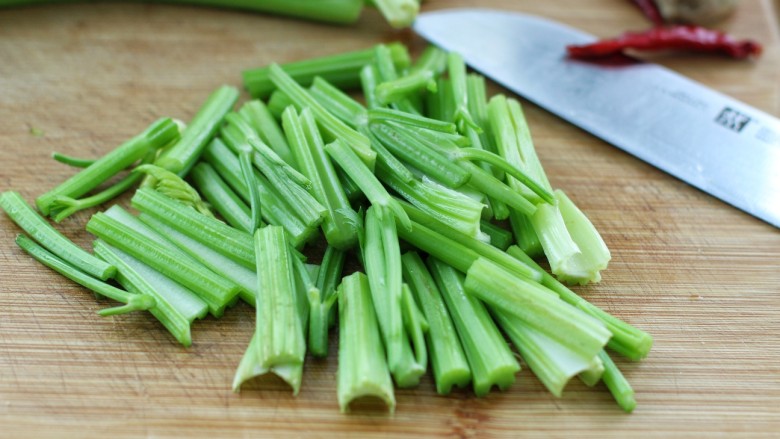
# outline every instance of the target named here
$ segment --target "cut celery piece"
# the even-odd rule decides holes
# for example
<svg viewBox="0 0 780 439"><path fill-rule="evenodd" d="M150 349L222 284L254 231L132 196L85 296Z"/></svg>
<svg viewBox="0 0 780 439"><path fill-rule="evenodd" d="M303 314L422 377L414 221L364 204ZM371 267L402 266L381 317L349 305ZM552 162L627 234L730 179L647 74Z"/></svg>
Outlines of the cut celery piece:
<svg viewBox="0 0 780 439"><path fill-rule="evenodd" d="M453 386L462 388L471 381L471 372L462 346L451 318L441 294L419 255L415 252L410 252L402 255L403 271L404 279L423 311L429 327L426 338L431 359L438 394L449 394Z"/></svg>
<svg viewBox="0 0 780 439"><path fill-rule="evenodd" d="M250 209L238 195L236 194L211 165L205 162L199 162L192 170L190 174L197 188L204 196L209 203L220 215L224 219L233 227L247 232L251 232L251 226Z"/></svg>
<svg viewBox="0 0 780 439"><path fill-rule="evenodd" d="M203 150L215 135L224 117L232 108L238 99L239 93L235 87L225 85L220 87L211 94L185 129L178 142L166 149L155 161L156 165L185 176L198 160Z"/></svg>
<svg viewBox="0 0 780 439"><path fill-rule="evenodd" d="M100 316L116 315L136 311L148 310L156 306L156 300L151 296L143 294L135 294L119 289L100 280L94 278L70 265L29 238L21 234L16 237L15 241L19 247L44 265L59 273L65 277L91 290L97 294L104 296L125 304L124 306L105 309L98 312Z"/></svg>
<svg viewBox="0 0 780 439"><path fill-rule="evenodd" d="M360 70L374 59L374 48L366 49L307 59L306 60L282 64L281 67L286 73L303 86L309 86L316 77L321 77L339 88L353 88L358 86L360 82L359 76ZM270 77L270 71L269 67L247 70L242 73L244 85L252 96L256 98L267 98L276 87ZM394 65L398 68L406 68L410 63L409 54L405 46L400 43L392 43L388 45Z"/></svg>
<svg viewBox="0 0 780 439"><path fill-rule="evenodd" d="M361 242L362 257L371 288L372 297L387 355L389 367L398 387L408 387L416 385L425 370L425 365L417 363L409 343L408 333L405 328L402 312L402 268L401 257L394 216L386 207L374 205L366 211L365 226L365 235Z"/></svg>
<svg viewBox="0 0 780 439"><path fill-rule="evenodd" d="M163 118L156 121L143 132L119 146L53 189L40 196L36 200L37 207L43 215L49 215L51 207L57 197L63 196L75 199L94 189L121 171L145 156L151 151L164 147L172 141L179 138L179 129L175 122L169 118Z"/></svg>
<svg viewBox="0 0 780 439"><path fill-rule="evenodd" d="M385 354L382 348L382 341L367 276L358 272L344 278L338 293L339 313L339 336L337 390L339 405L342 412L348 412L350 401L367 396L378 398L385 402L391 413L396 408L392 382Z"/></svg>
<svg viewBox="0 0 780 439"><path fill-rule="evenodd" d="M274 373L290 385L294 395L298 394L301 385L303 364L306 351L306 344L304 336L304 326L299 311L289 247L283 227L269 225L256 231L253 240L256 254L257 286L256 327L255 332L236 372L233 383L233 391L238 392L245 381L260 375Z"/></svg>
<svg viewBox="0 0 780 439"><path fill-rule="evenodd" d="M116 268L82 249L54 228L29 205L25 201L18 192L9 191L0 194L0 206L11 219L15 223L46 249L71 265L92 276L105 280L114 276Z"/></svg>
<svg viewBox="0 0 780 439"><path fill-rule="evenodd" d="M453 268L438 259L430 257L427 262L429 268L445 302L456 328L470 367L474 392L478 396L486 396L492 387L496 386L503 390L509 387L515 380L515 374L520 370L520 366L502 335L499 331L482 302L466 293L464 286L464 276Z"/></svg>

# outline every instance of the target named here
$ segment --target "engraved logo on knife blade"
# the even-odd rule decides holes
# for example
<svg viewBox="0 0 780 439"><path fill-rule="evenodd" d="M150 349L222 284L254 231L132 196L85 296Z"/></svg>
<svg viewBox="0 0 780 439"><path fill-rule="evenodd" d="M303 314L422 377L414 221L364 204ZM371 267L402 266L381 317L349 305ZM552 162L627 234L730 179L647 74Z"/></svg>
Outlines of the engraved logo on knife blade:
<svg viewBox="0 0 780 439"><path fill-rule="evenodd" d="M746 115L735 110L729 107L725 107L716 118L715 122L729 129L740 133L744 127L751 121L751 118Z"/></svg>

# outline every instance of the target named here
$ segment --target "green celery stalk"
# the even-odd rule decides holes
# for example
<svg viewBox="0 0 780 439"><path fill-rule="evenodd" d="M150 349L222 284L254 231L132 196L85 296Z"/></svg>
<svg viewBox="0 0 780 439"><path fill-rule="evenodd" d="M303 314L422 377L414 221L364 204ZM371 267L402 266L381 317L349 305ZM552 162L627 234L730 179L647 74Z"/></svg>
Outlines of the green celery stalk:
<svg viewBox="0 0 780 439"><path fill-rule="evenodd" d="M470 366L474 391L477 396L486 396L494 385L503 390L509 387L515 380L515 374L520 370L520 366L502 335L491 318L483 303L466 293L464 286L464 276L452 267L438 259L429 256L427 263L434 280L440 292L453 321Z"/></svg>
<svg viewBox="0 0 780 439"><path fill-rule="evenodd" d="M604 365L604 372L602 376L602 380L606 385L620 407L626 412L631 413L636 406L636 401L634 397L634 391L628 382L609 356L604 351L600 351L599 357Z"/></svg>
<svg viewBox="0 0 780 439"><path fill-rule="evenodd" d="M361 253L371 289L371 293L384 343L390 370L398 387L408 387L416 385L425 370L425 364L418 364L410 346L402 312L402 269L400 249L393 215L387 207L373 204L366 212L365 225L365 235L361 242Z"/></svg>
<svg viewBox="0 0 780 439"><path fill-rule="evenodd" d="M241 299L251 306L255 306L256 288L257 283L256 274L252 269L247 268L204 244L197 239L180 232L161 221L145 213L141 213L137 218L167 239L190 256L219 275L235 283L241 288L238 294Z"/></svg>
<svg viewBox="0 0 780 439"><path fill-rule="evenodd" d="M123 287L138 294L148 295L155 298L156 305L148 311L155 316L179 343L188 348L192 344L190 327L195 318L203 318L209 309L203 302L199 304L188 297L189 291L143 264L131 256L113 247L98 239L94 243L95 253L118 267L117 280Z"/></svg>
<svg viewBox="0 0 780 439"><path fill-rule="evenodd" d="M103 316L117 315L130 312L148 310L156 306L156 299L150 295L130 293L94 278L70 265L24 235L19 234L16 238L17 245L39 262L75 282L102 296L115 300L126 305L102 310L97 313Z"/></svg>
<svg viewBox="0 0 780 439"><path fill-rule="evenodd" d="M437 390L438 394L449 394L453 386L463 387L471 381L471 372L462 346L447 308L437 287L419 255L413 251L402 255L403 277L421 307L429 326L426 338L430 353Z"/></svg>
<svg viewBox="0 0 780 439"><path fill-rule="evenodd" d="M367 108L372 109L384 107L380 102L376 94L376 90L381 80L379 72L376 66L372 63L363 66L360 72L360 80L363 93Z"/></svg>
<svg viewBox="0 0 780 439"><path fill-rule="evenodd" d="M372 301L368 279L363 273L357 272L344 278L338 294L339 312L339 337L337 387L337 394L341 412L348 412L350 402L358 398L369 396L378 398L385 402L391 413L396 408L392 382L382 344L377 318Z"/></svg>
<svg viewBox="0 0 780 439"><path fill-rule="evenodd" d="M512 243L513 238L512 233L492 223L484 220L480 222L480 229L490 237L489 243L493 246L505 252Z"/></svg>
<svg viewBox="0 0 780 439"><path fill-rule="evenodd" d="M259 100L253 100L244 104L238 113L246 121L252 126L262 141L262 142L271 147L274 152L283 160L290 165L297 168L292 156L289 145L281 128L272 114L264 103Z"/></svg>
<svg viewBox="0 0 780 439"><path fill-rule="evenodd" d="M352 24L359 18L363 5L362 0L319 0L315 1L305 0L160 0L164 2L195 4L225 8L234 8L285 15L321 22L325 22L337 24Z"/></svg>
<svg viewBox="0 0 780 439"><path fill-rule="evenodd" d="M283 114L283 126L292 150L292 154L301 171L312 183L311 193L327 210L328 215L324 218L321 227L328 243L340 249L347 249L353 246L357 241L357 213L351 207L333 166L325 152L323 142L312 114L308 109L304 110L299 117L293 107L289 107Z"/></svg>
<svg viewBox="0 0 780 439"><path fill-rule="evenodd" d="M268 224L283 226L288 233L294 246L301 247L319 229L312 227L307 227L287 203L274 189L265 177L256 171L255 178L261 201L261 213ZM218 173L245 201L249 201L249 191L242 176L239 160L233 152L219 139L215 139L205 150L203 156L206 161L213 166Z"/></svg>
<svg viewBox="0 0 780 439"><path fill-rule="evenodd" d="M352 150L342 142L338 140L325 146L325 151L355 183L367 197L372 206L379 206L390 210L401 224L403 229L410 226L408 217L403 208L399 205L397 200L393 199L371 171L358 157Z"/></svg>
<svg viewBox="0 0 780 439"><path fill-rule="evenodd" d="M490 99L488 106L488 118L498 153L514 166L519 168L546 190L551 192L552 188L536 155L526 121L519 106L510 108L510 101L516 103L518 102L508 99L503 95L496 95ZM508 184L533 201L538 196L528 190L525 186L513 178L508 178Z"/></svg>
<svg viewBox="0 0 780 439"><path fill-rule="evenodd" d="M464 234L480 239L484 238L480 228L480 219L484 205L473 199L459 192L446 187L425 177L421 180L415 179L406 182L399 178L392 172L387 171L381 162L376 169L376 174L379 179L408 202Z"/></svg>
<svg viewBox="0 0 780 439"><path fill-rule="evenodd" d="M179 130L174 121L168 118L164 118L156 121L143 132L119 146L53 189L40 196L36 200L37 208L45 215L49 215L52 205L58 197L64 197L77 198L97 187L124 169L141 159L151 151L156 150L168 144L179 136Z"/></svg>
<svg viewBox="0 0 780 439"><path fill-rule="evenodd" d="M588 219L562 192L556 191L553 206L539 205L539 210L530 216L530 221L550 264L552 272L562 280L567 282L583 284L600 281L600 270L605 269L610 258L609 252L601 237ZM501 94L492 98L488 107L492 129L501 154L510 163L521 168L529 177L548 190L553 191L536 154L530 132L519 102L513 99L508 99ZM538 196L510 177L509 184L528 197Z"/></svg>
<svg viewBox="0 0 780 439"><path fill-rule="evenodd" d="M563 301L556 294L537 283L516 275L485 258L480 258L468 269L465 285L466 291L485 302L492 307L517 317L525 324L555 340L583 357L594 358L604 347L612 334L600 321Z"/></svg>
<svg viewBox="0 0 780 439"><path fill-rule="evenodd" d="M460 167L462 171L470 176L468 184L492 199L500 201L522 213L530 215L536 212L536 207L519 193L497 179L491 174L470 161L459 160L460 149L457 144L446 138L444 134L420 129L414 129L390 122L394 129L405 134L404 139L415 139L428 150L437 152L443 157L444 161Z"/></svg>
<svg viewBox="0 0 780 439"><path fill-rule="evenodd" d="M432 93L437 93L437 85L436 78L443 73L446 67L447 55L444 51L434 46L428 46L420 56L415 64L402 76L394 80L386 81L376 87L377 99L382 106L409 97L415 93L425 89Z"/></svg>
<svg viewBox="0 0 780 439"><path fill-rule="evenodd" d="M649 334L609 314L582 298L549 274L543 271L540 266L527 255L521 251L519 247L511 246L507 251L507 253L528 265L539 270L542 274L542 284L559 295L561 299L603 322L612 334L607 347L620 354L632 360L639 360L647 356L653 344L653 339Z"/></svg>
<svg viewBox="0 0 780 439"><path fill-rule="evenodd" d="M373 63L376 67L377 79L377 86L384 82L393 81L397 79L398 75L396 67L392 59L392 55L390 50L386 45L380 44L374 47L374 58ZM409 113L418 113L412 102L408 99L402 99L391 104L391 107Z"/></svg>
<svg viewBox="0 0 780 439"><path fill-rule="evenodd" d="M456 134L456 125L449 122L445 122L419 115L388 108L375 108L368 110L368 117L369 123L373 124L383 122L393 122L427 130L449 134Z"/></svg>
<svg viewBox="0 0 780 439"><path fill-rule="evenodd" d="M251 261L255 259L253 248L249 234L234 228L212 217L208 217L157 192L146 188L140 188L131 200L131 205L139 211L147 214L216 251L248 268L255 268Z"/></svg>
<svg viewBox="0 0 780 439"><path fill-rule="evenodd" d="M466 81L467 107L476 124L483 130L480 133L473 129L467 130L467 135L471 141L472 146L486 150L493 153L499 153L492 139L487 109L486 86L485 77L475 74L467 74ZM488 204L490 205L494 217L499 220L507 219L511 214L506 204L489 196ZM479 165L485 170L492 173L498 180L503 180L504 176L501 171L492 167L488 164L483 162Z"/></svg>
<svg viewBox="0 0 780 439"><path fill-rule="evenodd" d="M430 70L419 70L390 81L384 82L376 87L376 97L380 105L387 105L407 98L411 95L425 89L434 94L437 90L437 85L434 72Z"/></svg>
<svg viewBox="0 0 780 439"><path fill-rule="evenodd" d="M154 164L179 174L185 176L198 160L203 150L215 135L224 117L232 108L238 99L239 93L236 88L224 85L212 92L182 134L181 139L172 146L167 148L156 160Z"/></svg>
<svg viewBox="0 0 780 439"><path fill-rule="evenodd" d="M373 124L371 128L372 132L383 145L393 154L406 163L412 165L424 174L450 188L457 188L467 183L471 177L469 173L456 163L438 151L428 148L413 135L400 129L393 125L383 124Z"/></svg>
<svg viewBox="0 0 780 439"><path fill-rule="evenodd" d="M535 258L545 255L540 240L536 233L529 217L515 211L509 211L509 218L510 226L515 237L515 241L522 251L532 257Z"/></svg>
<svg viewBox="0 0 780 439"><path fill-rule="evenodd" d="M393 174L395 178L407 183L416 178L413 172L390 151L375 135L367 125L363 125L358 129L370 139L372 149L377 153L377 168L381 166L385 173ZM376 166L374 171L377 172Z"/></svg>
<svg viewBox="0 0 780 439"><path fill-rule="evenodd" d="M345 257L345 253L330 246L329 245L323 256L317 276L316 286L321 292L324 299L335 293L342 276ZM332 308L328 320L331 327L335 325L336 310Z"/></svg>
<svg viewBox="0 0 780 439"><path fill-rule="evenodd" d="M555 204L555 200L553 194L543 187L538 184L521 170L509 163L504 159L497 155L479 148L461 148L451 152L450 157L459 160L481 161L489 164L494 167L499 169L516 180L548 204Z"/></svg>
<svg viewBox="0 0 780 439"><path fill-rule="evenodd" d="M131 173L116 183L98 193L87 197L76 199L65 196L56 196L50 207L50 214L53 218L55 222L59 222L78 211L93 207L107 202L115 198L128 190L140 180L142 175L135 173ZM156 157L156 151L150 151L141 161L140 166L149 163Z"/></svg>
<svg viewBox="0 0 780 439"><path fill-rule="evenodd" d="M426 95L426 116L435 119L446 122L454 122L454 98L452 94L452 87L448 78L440 77L437 80L437 93L430 93Z"/></svg>
<svg viewBox="0 0 780 439"><path fill-rule="evenodd" d="M401 205L407 213L412 221L429 229L433 232L441 235L448 241L453 241L458 244L458 248L463 246L471 250L475 254L484 257L510 271L525 278L538 282L543 279L543 270L521 261L491 245L457 231L433 216L405 202L400 202ZM440 259L447 261L440 253L449 251L446 248L435 252L424 250ZM465 267L449 264L465 273L471 265Z"/></svg>
<svg viewBox="0 0 780 439"><path fill-rule="evenodd" d="M358 87L360 82L359 77L360 70L374 59L374 48L351 51L333 55L307 59L302 61L282 64L281 68L297 82L304 86L308 87L315 77L319 76L336 86L343 89ZM247 70L242 73L244 84L252 97L257 98L267 98L276 87L271 79L269 67L255 69ZM410 58L406 47L400 43L392 43L388 45L393 62L397 68L406 68L410 63Z"/></svg>
<svg viewBox="0 0 780 439"><path fill-rule="evenodd" d="M257 287L256 325L255 332L236 372L233 383L233 391L239 391L242 383L251 378L271 372L277 375L290 385L295 396L299 392L301 383L303 363L306 350L306 343L304 337L304 324L301 319L297 302L291 255L284 228L270 225L256 231L253 238L256 257L256 266L258 282Z"/></svg>
<svg viewBox="0 0 780 439"><path fill-rule="evenodd" d="M173 250L167 246L161 246L156 242L102 212L97 212L87 224L87 230L111 245L127 253L166 276L191 290L209 304L209 310L216 318L224 314L224 309L234 303L240 287L234 283L216 274L177 249Z"/></svg>
<svg viewBox="0 0 780 439"><path fill-rule="evenodd" d="M213 208L233 227L249 233L251 230L251 221L249 208L240 197L236 194L211 165L205 162L199 162L192 170L190 175L194 182L197 189L206 199Z"/></svg>
<svg viewBox="0 0 780 439"><path fill-rule="evenodd" d="M365 107L345 93L327 81L320 77L315 77L309 91L312 97L329 112L354 129L367 123L367 112Z"/></svg>
<svg viewBox="0 0 780 439"><path fill-rule="evenodd" d="M467 128L471 128L476 134L482 133L482 129L474 120L469 110L468 101L466 66L461 55L451 51L448 55L448 60L447 65L452 93L454 107L453 111L454 119L459 131L463 133L467 133Z"/></svg>
<svg viewBox="0 0 780 439"><path fill-rule="evenodd" d="M70 265L90 275L103 280L113 277L116 272L116 268L80 248L53 227L30 207L18 192L7 191L0 195L0 206L11 219L15 223L46 249Z"/></svg>
<svg viewBox="0 0 780 439"><path fill-rule="evenodd" d="M297 83L276 64L272 64L269 68L271 79L277 87L292 99L299 111L309 106L323 133L331 139L339 139L347 144L369 168L373 169L377 154L371 150L369 140L363 135L353 129L326 110L302 87Z"/></svg>
<svg viewBox="0 0 780 439"><path fill-rule="evenodd" d="M225 117L228 123L222 130L222 138L229 147L241 157L242 151L251 154L252 162L268 180L274 189L286 200L306 226L313 227L319 226L327 212L326 208L319 203L308 191L311 186L311 181L294 168L289 165L260 140L258 135L248 123L240 116L236 114L230 114Z"/></svg>
<svg viewBox="0 0 780 439"><path fill-rule="evenodd" d="M337 284L341 277L345 257L345 253L335 247L329 245L326 249L316 280L316 296L310 298L308 347L313 356L326 357L328 353L328 333L333 307L337 299Z"/></svg>
<svg viewBox="0 0 780 439"><path fill-rule="evenodd" d="M404 352L403 356L409 363L409 368L427 368L428 360L428 354L426 346L426 336L429 330L429 323L424 314L414 299L413 294L408 284L402 282L401 307L401 313L404 329L410 342L402 344L402 349L409 352ZM401 383L399 387L410 387L418 384L418 379L416 378L407 384Z"/></svg>
<svg viewBox="0 0 780 439"><path fill-rule="evenodd" d="M276 120L280 120L283 112L286 108L295 104L290 97L280 90L276 89L268 98L267 107L269 111L273 116Z"/></svg>

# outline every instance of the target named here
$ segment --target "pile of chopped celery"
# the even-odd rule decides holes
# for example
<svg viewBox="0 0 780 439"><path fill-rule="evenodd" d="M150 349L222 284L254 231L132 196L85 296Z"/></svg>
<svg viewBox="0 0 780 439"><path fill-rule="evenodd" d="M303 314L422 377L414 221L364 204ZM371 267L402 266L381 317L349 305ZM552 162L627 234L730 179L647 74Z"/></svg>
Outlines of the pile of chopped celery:
<svg viewBox="0 0 780 439"><path fill-rule="evenodd" d="M523 363L558 398L575 375L589 387L602 381L627 413L635 407L633 391L609 355L639 360L650 352L652 337L590 303L565 286L598 281L611 256L595 227L563 191L552 187L538 157L519 101L499 94L488 100L484 78L468 72L460 56L429 46L413 64L405 47L396 43L355 52L246 71L243 80L253 98L237 107L238 89L224 85L212 93L188 125L164 117L97 160L54 155L61 162L84 169L36 199L38 213L15 191L1 194L0 205L29 237L20 234L16 243L39 261L98 294L121 303L100 312L101 316L148 310L184 347L192 345L191 324L208 314L219 318L240 300L256 308L256 328L237 367L232 389L257 376L272 373L286 381L297 395L302 385L306 351L317 357L328 357L331 329L338 332L337 400L342 412L357 398L375 397L395 409L394 387L415 387L429 370L440 395L470 387L478 397L511 386ZM96 237L92 254L62 236L43 216L59 222L78 211L101 205L134 187L129 209L116 204L93 214L85 229ZM363 102L346 93L362 89ZM537 264L546 258L552 275Z"/></svg>

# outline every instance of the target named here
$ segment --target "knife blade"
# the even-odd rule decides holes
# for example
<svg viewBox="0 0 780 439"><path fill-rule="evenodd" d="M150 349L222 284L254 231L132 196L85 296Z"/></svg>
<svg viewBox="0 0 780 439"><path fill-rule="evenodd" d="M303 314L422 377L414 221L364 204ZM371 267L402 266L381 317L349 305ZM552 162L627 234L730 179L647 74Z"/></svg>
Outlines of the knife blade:
<svg viewBox="0 0 780 439"><path fill-rule="evenodd" d="M780 228L780 119L695 82L659 65L634 60L618 65L607 65L570 59L566 55L566 45L593 42L595 37L573 28L541 17L486 9L451 9L421 14L413 26L417 33L442 49L460 53L468 65L530 101L623 150L704 191L775 226Z"/></svg>

